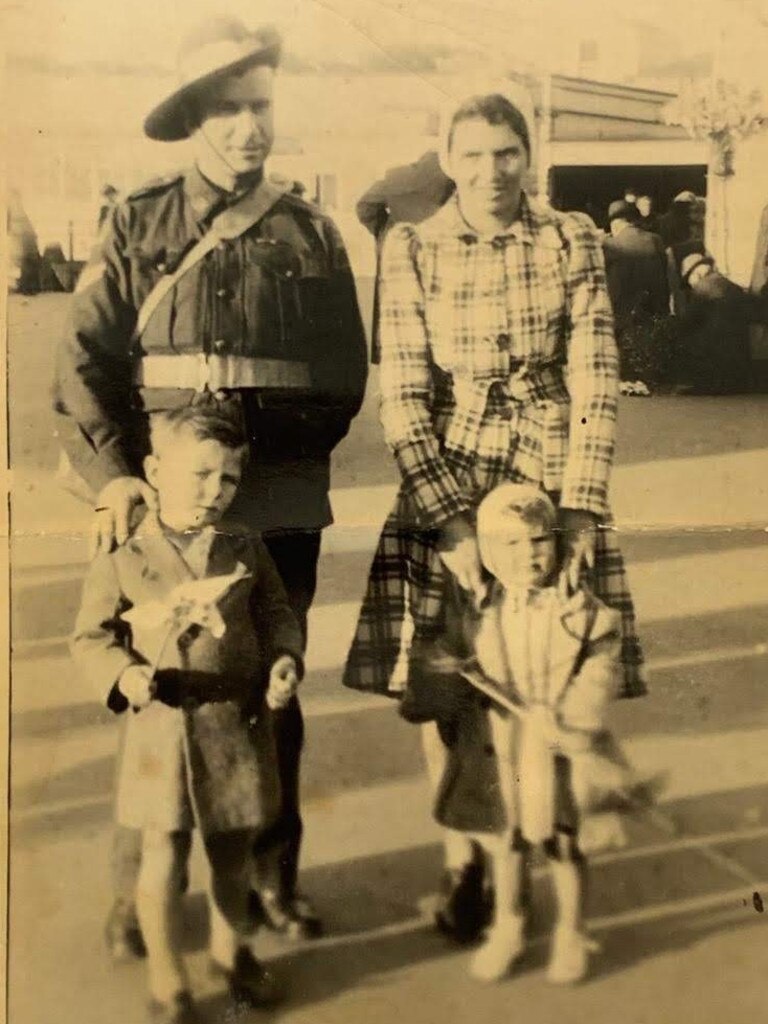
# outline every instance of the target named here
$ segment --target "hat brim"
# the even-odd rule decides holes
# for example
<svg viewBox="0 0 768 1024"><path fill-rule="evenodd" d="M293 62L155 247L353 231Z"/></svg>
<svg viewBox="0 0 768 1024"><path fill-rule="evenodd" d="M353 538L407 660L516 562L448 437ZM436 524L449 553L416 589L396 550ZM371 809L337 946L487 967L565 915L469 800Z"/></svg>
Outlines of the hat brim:
<svg viewBox="0 0 768 1024"><path fill-rule="evenodd" d="M143 127L147 137L156 141L182 141L190 136L190 126L184 110L185 104L191 97L199 94L218 80L245 72L251 67L261 65L275 67L279 64L281 48L280 40L273 40L255 49L250 53L222 67L182 85L152 110L145 119Z"/></svg>

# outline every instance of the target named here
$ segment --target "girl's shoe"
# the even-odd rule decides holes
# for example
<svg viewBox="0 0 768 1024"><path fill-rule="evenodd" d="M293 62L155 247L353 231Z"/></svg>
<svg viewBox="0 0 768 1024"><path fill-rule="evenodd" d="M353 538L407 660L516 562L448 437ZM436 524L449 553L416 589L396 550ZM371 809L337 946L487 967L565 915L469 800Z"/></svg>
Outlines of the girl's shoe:
<svg viewBox="0 0 768 1024"><path fill-rule="evenodd" d="M507 975L515 962L524 952L524 936L525 918L521 915L516 915L495 923L490 928L483 943L473 956L470 965L470 975L478 980L488 982L499 981Z"/></svg>
<svg viewBox="0 0 768 1024"><path fill-rule="evenodd" d="M552 984L572 984L582 980L587 975L589 953L599 950L599 945L579 931L571 928L557 927L554 934L550 959L547 970L547 979Z"/></svg>

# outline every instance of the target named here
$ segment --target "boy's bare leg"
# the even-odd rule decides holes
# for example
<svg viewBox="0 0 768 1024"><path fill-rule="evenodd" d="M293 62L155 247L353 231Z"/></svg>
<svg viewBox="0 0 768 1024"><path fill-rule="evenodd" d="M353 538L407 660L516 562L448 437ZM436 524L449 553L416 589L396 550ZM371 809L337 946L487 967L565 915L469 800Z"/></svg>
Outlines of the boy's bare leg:
<svg viewBox="0 0 768 1024"><path fill-rule="evenodd" d="M188 977L180 950L179 935L180 897L180 880L186 865L190 842L189 833L170 833L146 829L143 834L141 867L136 890L136 903L139 920L147 949L150 992L157 1001L164 1004L171 1003L175 996L189 988Z"/></svg>

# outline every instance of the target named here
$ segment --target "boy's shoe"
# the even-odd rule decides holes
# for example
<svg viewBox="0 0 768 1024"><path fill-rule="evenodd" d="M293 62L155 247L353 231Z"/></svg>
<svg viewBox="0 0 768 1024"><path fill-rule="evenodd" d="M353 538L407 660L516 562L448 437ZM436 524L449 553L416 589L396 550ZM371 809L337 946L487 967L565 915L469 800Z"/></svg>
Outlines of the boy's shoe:
<svg viewBox="0 0 768 1024"><path fill-rule="evenodd" d="M123 963L146 956L146 948L136 914L135 905L124 900L116 900L111 909L106 922L104 932L106 945L112 960L116 963Z"/></svg>
<svg viewBox="0 0 768 1024"><path fill-rule="evenodd" d="M472 957L470 968L470 975L478 980L488 982L498 981L505 977L522 954L525 946L524 940L525 918L520 915L515 915L493 925L489 930L482 945Z"/></svg>
<svg viewBox="0 0 768 1024"><path fill-rule="evenodd" d="M599 945L581 932L570 928L556 927L554 934L550 959L547 970L547 979L552 984L572 984L582 980L587 975L589 953L599 950Z"/></svg>
<svg viewBox="0 0 768 1024"><path fill-rule="evenodd" d="M273 1006L280 1000L282 993L273 974L255 958L248 947L241 947L237 952L233 969L226 968L211 958L209 969L212 976L225 978L233 1000L237 1003L243 1003L256 1008Z"/></svg>
<svg viewBox="0 0 768 1024"><path fill-rule="evenodd" d="M295 893L292 897L287 897L272 889L265 889L253 894L260 904L263 922L271 930L293 941L297 941L319 937L324 933L321 919L306 897Z"/></svg>
<svg viewBox="0 0 768 1024"><path fill-rule="evenodd" d="M203 1024L194 1002L188 990L177 994L171 1003L162 1003L152 998L148 1006L148 1024Z"/></svg>
<svg viewBox="0 0 768 1024"><path fill-rule="evenodd" d="M483 859L476 858L460 868L445 870L441 882L438 906L435 912L435 923L440 931L462 943L470 943L476 940L488 924L492 910L488 892L485 887Z"/></svg>

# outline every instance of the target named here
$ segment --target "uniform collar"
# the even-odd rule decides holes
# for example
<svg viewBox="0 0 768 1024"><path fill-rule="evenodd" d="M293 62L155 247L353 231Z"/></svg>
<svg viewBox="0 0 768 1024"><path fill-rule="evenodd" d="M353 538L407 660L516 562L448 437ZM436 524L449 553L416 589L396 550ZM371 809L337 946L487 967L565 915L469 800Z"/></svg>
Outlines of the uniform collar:
<svg viewBox="0 0 768 1024"><path fill-rule="evenodd" d="M458 199L458 194L454 193L434 218L442 232L451 237L459 238L468 244L499 239L513 238L530 245L535 244L539 218L532 209L525 193L521 193L521 201L518 216L507 228L498 230L491 235L483 235L470 226L461 214Z"/></svg>
<svg viewBox="0 0 768 1024"><path fill-rule="evenodd" d="M264 180L263 170L245 180L241 186L232 191L228 191L216 185L203 175L197 166L193 165L185 174L184 186L187 197L198 222L208 221L223 209L235 203L246 194L251 191Z"/></svg>

